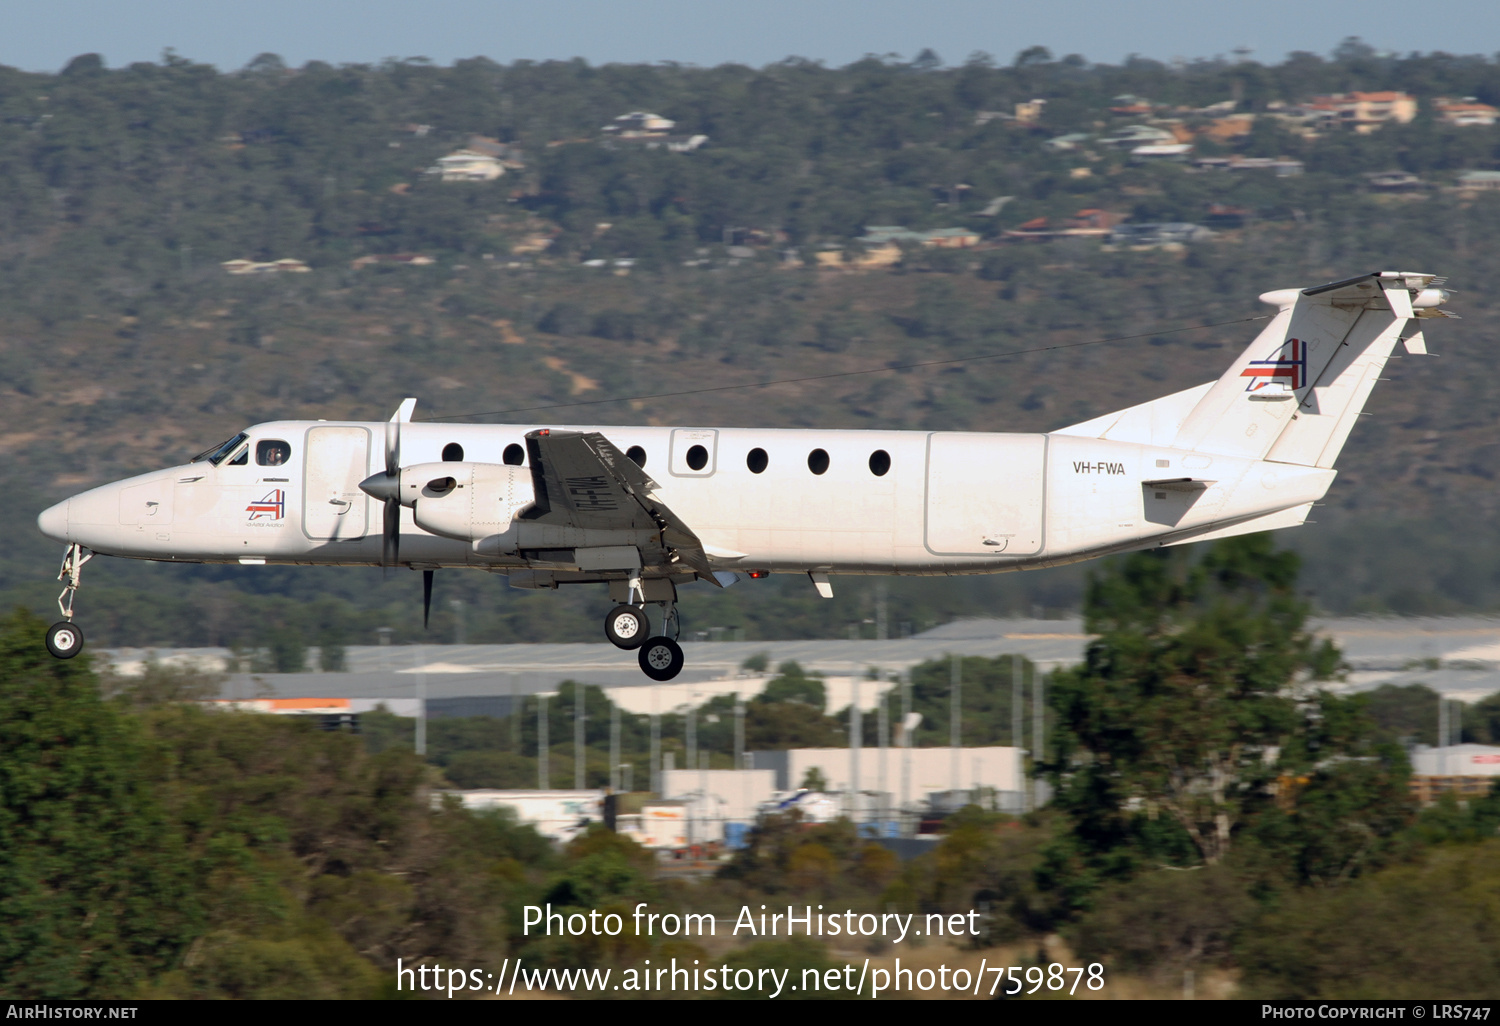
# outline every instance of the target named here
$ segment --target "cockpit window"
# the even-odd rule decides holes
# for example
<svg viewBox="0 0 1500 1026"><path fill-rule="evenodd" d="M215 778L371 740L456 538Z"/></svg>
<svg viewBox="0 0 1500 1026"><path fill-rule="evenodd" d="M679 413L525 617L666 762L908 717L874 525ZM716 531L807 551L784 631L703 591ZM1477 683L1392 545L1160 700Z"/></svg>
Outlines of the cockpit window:
<svg viewBox="0 0 1500 1026"><path fill-rule="evenodd" d="M247 439L247 434L242 432L230 439L195 456L189 463L207 461L216 467Z"/></svg>
<svg viewBox="0 0 1500 1026"><path fill-rule="evenodd" d="M245 446L232 458L228 462L227 466L245 466L248 464L249 446Z"/></svg>
<svg viewBox="0 0 1500 1026"><path fill-rule="evenodd" d="M262 440L256 444L256 463L261 466L282 466L290 459L290 447L287 442L280 440Z"/></svg>

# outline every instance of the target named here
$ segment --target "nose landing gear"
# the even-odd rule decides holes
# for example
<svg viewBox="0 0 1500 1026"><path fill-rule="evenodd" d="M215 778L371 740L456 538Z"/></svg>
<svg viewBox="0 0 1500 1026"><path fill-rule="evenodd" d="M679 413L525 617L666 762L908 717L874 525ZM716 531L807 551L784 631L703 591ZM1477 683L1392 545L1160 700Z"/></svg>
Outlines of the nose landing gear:
<svg viewBox="0 0 1500 1026"><path fill-rule="evenodd" d="M73 543L66 552L57 578L66 584L58 599L58 604L64 620L49 627L45 636L46 647L53 656L60 659L68 659L77 655L83 648L84 638L80 629L73 622L73 600L80 586L82 566L94 557L94 552L86 553L80 544Z"/></svg>
<svg viewBox="0 0 1500 1026"><path fill-rule="evenodd" d="M45 636L45 644L50 654L59 659L70 659L82 649L84 641L80 628L64 620L49 627Z"/></svg>

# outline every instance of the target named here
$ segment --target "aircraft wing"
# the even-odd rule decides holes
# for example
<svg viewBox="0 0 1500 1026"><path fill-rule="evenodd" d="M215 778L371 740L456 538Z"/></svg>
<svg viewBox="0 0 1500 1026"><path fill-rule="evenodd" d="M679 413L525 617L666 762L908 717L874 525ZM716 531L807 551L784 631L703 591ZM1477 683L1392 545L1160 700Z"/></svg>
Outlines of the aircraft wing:
<svg viewBox="0 0 1500 1026"><path fill-rule="evenodd" d="M536 502L521 518L586 529L651 530L657 532L669 558L719 586L698 536L674 513L652 495L659 486L601 433L556 431L543 428L525 435Z"/></svg>

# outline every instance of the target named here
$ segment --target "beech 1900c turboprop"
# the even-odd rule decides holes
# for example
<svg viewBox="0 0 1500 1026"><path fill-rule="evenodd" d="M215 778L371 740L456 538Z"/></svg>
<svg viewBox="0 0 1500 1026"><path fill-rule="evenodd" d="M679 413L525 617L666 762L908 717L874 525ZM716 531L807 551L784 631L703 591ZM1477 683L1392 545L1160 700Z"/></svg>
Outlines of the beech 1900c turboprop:
<svg viewBox="0 0 1500 1026"><path fill-rule="evenodd" d="M1311 288L1273 291L1259 297L1279 312L1218 380L1045 434L410 423L415 400L407 398L389 423L279 421L254 425L187 463L86 491L40 513L40 531L68 546L61 573L63 618L46 636L53 655L70 658L84 643L71 611L83 564L95 554L198 563L403 566L425 570L424 601L430 604L432 570L466 566L506 574L515 588L604 583L617 603L606 619L606 636L619 648L638 648L641 668L655 680L672 679L683 665L676 612L677 586L699 579L721 587L772 573L805 573L823 596L832 596L831 577L844 574L953 575L1044 568L1112 553L1301 525L1336 476L1333 464L1398 339L1413 353L1426 352L1419 319L1445 316L1443 279L1419 273L1379 272ZM651 632L646 605L660 605L660 630Z"/></svg>

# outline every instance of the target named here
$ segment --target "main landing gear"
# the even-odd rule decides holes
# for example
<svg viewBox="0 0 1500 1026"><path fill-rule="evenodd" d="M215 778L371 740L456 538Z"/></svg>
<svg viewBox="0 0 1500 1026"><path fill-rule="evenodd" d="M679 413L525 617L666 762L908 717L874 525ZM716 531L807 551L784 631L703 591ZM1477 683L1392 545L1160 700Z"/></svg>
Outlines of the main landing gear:
<svg viewBox="0 0 1500 1026"><path fill-rule="evenodd" d="M645 610L644 592L638 578L630 580L627 602L615 606L605 618L605 635L616 647L627 650L639 649L638 662L643 672L654 681L667 681L676 677L684 666L684 655L677 641L680 634L680 621L674 600L653 602L662 608L662 635L651 637L649 619Z"/></svg>
<svg viewBox="0 0 1500 1026"><path fill-rule="evenodd" d="M68 546L57 578L66 584L58 599L58 604L64 620L49 627L45 636L46 647L53 656L60 659L68 659L77 655L84 647L84 638L80 629L73 622L73 600L80 586L82 566L95 556L92 552L85 553L82 547L76 543Z"/></svg>
<svg viewBox="0 0 1500 1026"><path fill-rule="evenodd" d="M618 648L629 650L641 646L647 638L649 631L649 625L645 612L641 607L627 604L621 604L612 609L605 619L605 632L608 640Z"/></svg>
<svg viewBox="0 0 1500 1026"><path fill-rule="evenodd" d="M639 649L638 661L643 672L652 679L658 681L667 681L676 677L684 666L684 654L677 642L664 636L649 638Z"/></svg>

